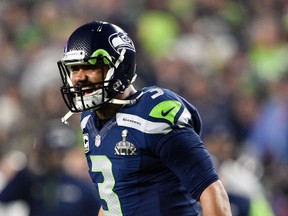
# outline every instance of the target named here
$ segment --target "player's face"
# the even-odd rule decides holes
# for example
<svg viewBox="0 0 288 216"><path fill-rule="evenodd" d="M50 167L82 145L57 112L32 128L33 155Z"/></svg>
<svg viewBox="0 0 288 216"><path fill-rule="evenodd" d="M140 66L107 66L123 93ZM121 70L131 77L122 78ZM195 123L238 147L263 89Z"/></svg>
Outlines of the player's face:
<svg viewBox="0 0 288 216"><path fill-rule="evenodd" d="M72 72L71 77L73 86L75 86L79 85L79 86L87 84L97 83L103 81L103 76L105 77L108 70L108 67L106 66L102 67L104 66L101 64L98 64L94 65L80 65L72 66Z"/></svg>

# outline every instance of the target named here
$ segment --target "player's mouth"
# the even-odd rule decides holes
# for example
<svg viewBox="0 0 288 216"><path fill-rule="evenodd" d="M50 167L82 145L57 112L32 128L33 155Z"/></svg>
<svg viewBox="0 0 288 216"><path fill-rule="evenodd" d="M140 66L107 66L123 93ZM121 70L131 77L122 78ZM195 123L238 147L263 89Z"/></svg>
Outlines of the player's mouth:
<svg viewBox="0 0 288 216"><path fill-rule="evenodd" d="M86 87L82 89L82 96L89 95L96 91L95 88L92 88Z"/></svg>

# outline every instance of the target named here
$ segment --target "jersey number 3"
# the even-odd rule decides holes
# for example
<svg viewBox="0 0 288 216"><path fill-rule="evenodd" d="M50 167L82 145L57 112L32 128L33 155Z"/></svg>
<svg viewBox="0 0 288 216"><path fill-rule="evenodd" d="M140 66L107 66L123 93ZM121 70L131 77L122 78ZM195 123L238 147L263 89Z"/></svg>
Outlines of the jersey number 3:
<svg viewBox="0 0 288 216"><path fill-rule="evenodd" d="M98 172L102 173L104 179L102 183L98 183L99 192L101 199L105 200L105 201L107 205L107 210L103 210L105 211L105 215L114 215L121 216L122 214L120 203L118 196L113 190L115 184L115 180L112 171L112 164L108 157L107 157L103 155L102 156L94 155L95 156L90 156L92 164L92 172Z"/></svg>

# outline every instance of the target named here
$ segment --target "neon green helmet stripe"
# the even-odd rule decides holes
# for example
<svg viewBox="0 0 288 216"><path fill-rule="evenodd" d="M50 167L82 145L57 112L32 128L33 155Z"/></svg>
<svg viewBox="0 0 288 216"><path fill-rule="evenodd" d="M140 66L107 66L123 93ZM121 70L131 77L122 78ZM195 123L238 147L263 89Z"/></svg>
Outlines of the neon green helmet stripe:
<svg viewBox="0 0 288 216"><path fill-rule="evenodd" d="M111 63L108 61L112 61L112 59L108 52L103 49L99 49L95 51L94 51L92 55L91 56L92 58L95 57L101 56L106 57L103 59L104 63L104 64L108 65ZM87 61L90 62L88 63L95 65L97 63L97 59L91 59Z"/></svg>

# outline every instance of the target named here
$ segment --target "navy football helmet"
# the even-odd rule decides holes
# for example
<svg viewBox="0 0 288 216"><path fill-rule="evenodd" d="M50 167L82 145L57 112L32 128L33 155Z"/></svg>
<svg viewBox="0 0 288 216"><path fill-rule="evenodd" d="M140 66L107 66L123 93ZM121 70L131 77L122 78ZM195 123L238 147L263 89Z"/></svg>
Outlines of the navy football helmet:
<svg viewBox="0 0 288 216"><path fill-rule="evenodd" d="M128 100L118 100L113 97L122 92L136 79L136 51L133 42L128 36L126 32L119 27L111 23L96 21L82 25L72 33L68 40L64 49L64 53L62 59L57 63L63 83L63 85L60 89L64 100L70 112L80 112L88 110L96 110L103 106L103 104L108 103L124 104L132 102ZM108 71L105 77L103 71L102 81L97 83L81 85L82 86L73 86L71 79L72 70L73 66L87 65L88 67L92 66L100 63L104 66L108 66Z"/></svg>

